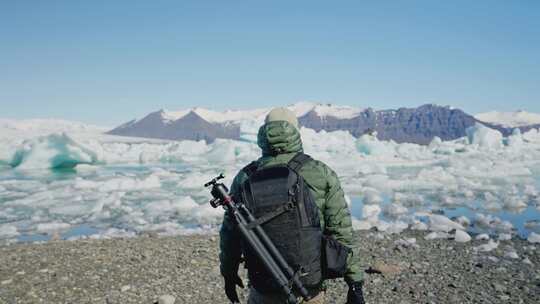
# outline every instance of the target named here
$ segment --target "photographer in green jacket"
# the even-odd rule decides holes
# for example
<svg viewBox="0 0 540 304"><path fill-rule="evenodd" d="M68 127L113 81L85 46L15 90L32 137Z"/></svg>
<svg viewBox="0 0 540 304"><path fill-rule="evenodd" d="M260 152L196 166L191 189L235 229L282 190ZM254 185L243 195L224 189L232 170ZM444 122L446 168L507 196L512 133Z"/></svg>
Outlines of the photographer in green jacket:
<svg viewBox="0 0 540 304"><path fill-rule="evenodd" d="M347 304L360 304L364 303L362 288L363 275L353 241L351 217L339 180L335 172L322 162L313 160L301 167L299 173L304 179L312 193L319 211L320 224L324 234L333 236L337 240L352 249L347 258L347 268L345 279L349 286L349 291L347 297ZM275 108L267 116L264 125L260 127L258 134L258 144L262 151L262 157L257 160L259 167L265 167L280 164L287 164L298 152L303 152L302 143L298 127L298 121L294 113L285 108ZM238 303L238 297L236 291L236 284L243 288L243 284L237 273L242 255L242 244L241 237L235 226L233 219L226 212L220 234L220 269L225 281L225 289L227 297L234 303ZM285 303L279 294L263 294L252 288L250 292L248 303L256 304L261 303ZM234 180L230 190L233 197L240 192L240 186L247 178L246 172L240 171ZM324 291L320 290L316 296L306 303L323 303Z"/></svg>

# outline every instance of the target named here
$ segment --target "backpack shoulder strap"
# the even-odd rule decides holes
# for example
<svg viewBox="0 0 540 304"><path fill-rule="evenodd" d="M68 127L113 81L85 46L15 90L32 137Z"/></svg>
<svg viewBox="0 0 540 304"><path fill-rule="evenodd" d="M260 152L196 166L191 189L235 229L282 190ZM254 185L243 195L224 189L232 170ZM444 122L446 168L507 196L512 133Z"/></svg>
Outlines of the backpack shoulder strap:
<svg viewBox="0 0 540 304"><path fill-rule="evenodd" d="M257 161L253 161L242 169L242 170L248 177L249 178L258 168L258 163Z"/></svg>
<svg viewBox="0 0 540 304"><path fill-rule="evenodd" d="M298 173L302 166L308 162L312 160L312 158L308 155L301 152L297 154L288 162L287 166L294 171Z"/></svg>

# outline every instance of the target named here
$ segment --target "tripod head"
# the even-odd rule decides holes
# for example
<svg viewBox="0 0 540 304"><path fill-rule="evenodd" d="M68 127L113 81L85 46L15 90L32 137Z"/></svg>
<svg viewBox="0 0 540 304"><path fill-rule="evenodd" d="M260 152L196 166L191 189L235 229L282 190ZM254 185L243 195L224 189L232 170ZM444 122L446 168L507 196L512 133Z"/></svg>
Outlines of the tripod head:
<svg viewBox="0 0 540 304"><path fill-rule="evenodd" d="M223 173L222 173L210 181L204 184L204 187L208 187L212 185L212 186L216 184L218 180L223 179L225 177Z"/></svg>
<svg viewBox="0 0 540 304"><path fill-rule="evenodd" d="M214 198L210 201L211 207L217 208L222 205L227 204L231 201L231 199L228 194L229 190L223 183L218 183L219 180L225 177L222 172L221 174L205 184L204 183L204 187L212 186L211 193Z"/></svg>

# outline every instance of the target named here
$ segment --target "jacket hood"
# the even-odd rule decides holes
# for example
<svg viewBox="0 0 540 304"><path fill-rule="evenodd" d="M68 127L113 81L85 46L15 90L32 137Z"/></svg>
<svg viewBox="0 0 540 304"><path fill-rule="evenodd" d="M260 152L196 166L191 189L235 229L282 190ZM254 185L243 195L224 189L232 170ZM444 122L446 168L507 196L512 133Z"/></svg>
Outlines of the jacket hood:
<svg viewBox="0 0 540 304"><path fill-rule="evenodd" d="M258 132L258 137L257 141L258 145L262 150L263 156L273 156L279 154L294 153L303 152L301 137L298 129L286 121L271 121L261 126Z"/></svg>

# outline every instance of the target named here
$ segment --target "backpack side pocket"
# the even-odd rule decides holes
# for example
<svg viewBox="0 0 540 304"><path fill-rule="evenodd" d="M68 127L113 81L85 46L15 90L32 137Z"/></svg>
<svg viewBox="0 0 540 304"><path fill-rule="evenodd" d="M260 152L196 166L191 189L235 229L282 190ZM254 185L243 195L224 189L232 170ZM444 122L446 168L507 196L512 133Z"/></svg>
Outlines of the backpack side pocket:
<svg viewBox="0 0 540 304"><path fill-rule="evenodd" d="M344 277L347 269L347 259L351 249L338 241L332 236L324 235L322 239L323 244L323 257L322 261L323 265L323 275L324 279L332 279Z"/></svg>

